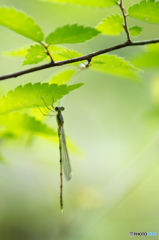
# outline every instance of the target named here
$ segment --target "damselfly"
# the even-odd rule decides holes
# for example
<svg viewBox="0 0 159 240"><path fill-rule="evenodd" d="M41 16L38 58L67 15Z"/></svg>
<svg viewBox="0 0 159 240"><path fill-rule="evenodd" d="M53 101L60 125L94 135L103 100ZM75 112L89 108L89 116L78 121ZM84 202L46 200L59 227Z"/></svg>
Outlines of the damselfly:
<svg viewBox="0 0 159 240"><path fill-rule="evenodd" d="M61 112L65 110L65 108L63 107L55 107L55 109L52 102L52 109L47 106L46 103L42 97L42 99L46 107L51 111L55 113L56 112L56 117L58 126L59 147L60 157L60 208L63 213L63 173L62 168L63 168L66 180L69 181L72 177L72 173L69 156L67 148L65 135L64 128L64 120L63 116ZM49 115L41 113L46 116L55 116L55 115Z"/></svg>

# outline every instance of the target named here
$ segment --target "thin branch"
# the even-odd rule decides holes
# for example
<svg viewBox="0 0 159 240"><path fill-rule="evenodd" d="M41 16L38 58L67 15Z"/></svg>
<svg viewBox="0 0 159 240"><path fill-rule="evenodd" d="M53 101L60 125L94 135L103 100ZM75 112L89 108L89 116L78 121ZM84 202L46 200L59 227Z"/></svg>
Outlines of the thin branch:
<svg viewBox="0 0 159 240"><path fill-rule="evenodd" d="M88 61L86 65L85 65L87 69L91 64L92 58L86 60Z"/></svg>
<svg viewBox="0 0 159 240"><path fill-rule="evenodd" d="M44 43L40 42L40 43L46 50L46 54L50 57L51 61L51 63L54 63L54 61L48 49L48 48Z"/></svg>
<svg viewBox="0 0 159 240"><path fill-rule="evenodd" d="M19 76L33 72L39 71L45 69L53 67L60 66L64 65L81 61L86 60L88 61L94 57L99 55L113 51L119 49L126 47L133 46L137 46L150 44L155 43L159 43L159 39L156 39L152 40L146 40L142 41L130 42L126 41L126 42L112 47L101 50L91 53L90 54L75 58L62 61L51 63L46 64L36 67L21 71L17 72L2 76L0 76L0 80L3 80L11 78L15 78Z"/></svg>
<svg viewBox="0 0 159 240"><path fill-rule="evenodd" d="M125 8L123 6L122 0L119 0L121 1L117 3L119 6L122 12L124 22L123 25L125 31L127 36L127 40L130 44L131 42L130 35L128 30L126 16L127 16L126 13Z"/></svg>

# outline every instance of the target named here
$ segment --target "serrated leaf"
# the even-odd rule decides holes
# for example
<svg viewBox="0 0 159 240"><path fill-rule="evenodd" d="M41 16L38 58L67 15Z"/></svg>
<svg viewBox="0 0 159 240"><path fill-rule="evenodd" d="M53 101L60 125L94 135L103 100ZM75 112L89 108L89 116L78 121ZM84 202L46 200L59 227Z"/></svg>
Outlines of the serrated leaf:
<svg viewBox="0 0 159 240"><path fill-rule="evenodd" d="M54 54L59 55L63 58L61 59L70 59L82 56L82 54L77 52L78 51L71 50L63 46L55 46L51 45L53 46L49 46L49 50L51 54Z"/></svg>
<svg viewBox="0 0 159 240"><path fill-rule="evenodd" d="M8 51L3 51L2 54L3 56L10 57L22 57L26 55L27 53L27 49L30 47L28 46L20 48L14 50Z"/></svg>
<svg viewBox="0 0 159 240"><path fill-rule="evenodd" d="M103 71L111 74L114 75L133 78L137 78L136 77L137 72L141 71L141 70L132 65L130 62L126 61L122 58L115 55L111 55L106 54L99 56L92 59L92 63L91 68L95 69L96 70Z"/></svg>
<svg viewBox="0 0 159 240"><path fill-rule="evenodd" d="M29 17L24 13L13 8L7 9L9 8L3 7L1 8L0 9L0 25L2 25L20 34L37 42L43 41L44 37L43 33L40 27L35 23L33 19Z"/></svg>
<svg viewBox="0 0 159 240"><path fill-rule="evenodd" d="M82 56L82 54L77 52L78 51L71 50L63 46L51 45L49 47L49 51L51 54L54 60L57 61L65 60L74 58ZM29 47L20 48L15 50L4 52L3 53L4 56L15 57L15 56L20 57L24 56L23 57L27 54L27 49L30 47L28 46ZM50 59L48 56L46 59L50 60Z"/></svg>
<svg viewBox="0 0 159 240"><path fill-rule="evenodd" d="M59 99L60 99L65 95L66 95L71 91L78 88L84 84L76 84L68 86L67 85L63 85L51 84L45 83L41 84L40 82L32 85L31 83L25 84L27 85L21 86L21 85L15 88L14 91L9 91L6 96L2 96L0 99L0 113L2 114L21 109L26 108L34 108L38 106L45 106L45 104L41 97L45 99L45 101L48 106L52 104L53 100L55 102Z"/></svg>
<svg viewBox="0 0 159 240"><path fill-rule="evenodd" d="M77 52L73 50L71 50L65 47L61 46L49 46L49 50L51 54L51 55L55 61L59 61L64 60L75 58L82 56L82 54ZM76 62L75 64L77 64Z"/></svg>
<svg viewBox="0 0 159 240"><path fill-rule="evenodd" d="M25 57L26 60L24 60L22 65L32 64L36 64L44 60L47 56L46 51L45 53L46 49L42 46L37 44L35 45L31 45L29 49L27 49L27 53Z"/></svg>
<svg viewBox="0 0 159 240"><path fill-rule="evenodd" d="M133 26L135 27L130 27L129 30L130 35L134 37L140 35L142 31L142 28L137 26Z"/></svg>
<svg viewBox="0 0 159 240"><path fill-rule="evenodd" d="M4 127L5 129L4 131L0 131L0 137L6 140L15 138L19 137L24 134L30 134L29 140L32 140L32 137L35 135L46 138L50 140L58 143L59 139L58 141L57 129L55 130L49 127L44 123L36 119L35 117L29 116L27 114L17 113L11 113L4 115L0 115L0 124L1 128ZM81 153L81 150L71 139L67 138L67 143L70 151L71 151L77 154ZM5 159L1 158L1 153L0 156L0 162L3 161L5 162Z"/></svg>
<svg viewBox="0 0 159 240"><path fill-rule="evenodd" d="M99 33L96 29L89 27L79 26L76 24L72 25L66 25L60 28L57 28L54 32L50 33L46 39L46 43L49 44L57 44L72 43L70 44L77 43L81 43L86 42L86 41L91 39L99 34Z"/></svg>
<svg viewBox="0 0 159 240"><path fill-rule="evenodd" d="M51 128L50 128L45 124L31 116L29 116L26 114L19 113L15 112L17 113L10 113L6 115L0 115L0 124L1 126L5 126L7 129L13 133L15 132L18 133L22 133L25 131L29 132L33 134L40 134L52 135L56 135L56 132Z"/></svg>
<svg viewBox="0 0 159 240"><path fill-rule="evenodd" d="M54 60L55 61L60 61L75 58L82 56L83 56L82 54L76 51L72 50L69 49L63 46L51 45L49 47L49 52L50 52L52 57ZM30 46L22 48L21 48L14 50L6 52L3 52L4 57L5 56L14 57L20 57L25 56L29 47ZM71 63L74 65L79 65L79 62L74 62L76 63ZM47 60L50 61L50 59L48 56L43 60ZM83 62L85 61L80 61Z"/></svg>
<svg viewBox="0 0 159 240"><path fill-rule="evenodd" d="M122 17L118 14L114 15L112 15L108 17L105 19L103 19L101 23L100 22L96 28L98 30L104 34L109 35L119 35L123 30L123 17Z"/></svg>
<svg viewBox="0 0 159 240"><path fill-rule="evenodd" d="M159 23L159 1L155 2L155 0L150 0L148 1L144 0L139 3L133 5L129 7L128 11L130 16L147 22L158 23Z"/></svg>
<svg viewBox="0 0 159 240"><path fill-rule="evenodd" d="M159 43L155 43L145 47L144 48L140 53L136 55L131 59L132 63L139 67L158 67L159 65Z"/></svg>
<svg viewBox="0 0 159 240"><path fill-rule="evenodd" d="M67 84L77 71L76 69L66 69L68 70L63 70L53 75L48 82L50 83L48 84L52 84L54 83L59 85L63 84Z"/></svg>
<svg viewBox="0 0 159 240"><path fill-rule="evenodd" d="M112 6L117 4L115 3L119 0L99 0L101 1L95 0L86 0L88 1L82 0L42 0L45 2L59 3L72 4L80 5L84 6L97 7L107 7Z"/></svg>

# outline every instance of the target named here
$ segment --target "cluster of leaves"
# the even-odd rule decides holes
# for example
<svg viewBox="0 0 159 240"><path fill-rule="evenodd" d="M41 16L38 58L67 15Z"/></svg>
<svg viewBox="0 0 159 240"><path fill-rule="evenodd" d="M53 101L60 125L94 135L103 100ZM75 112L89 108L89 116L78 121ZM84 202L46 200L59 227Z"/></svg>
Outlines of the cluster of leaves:
<svg viewBox="0 0 159 240"><path fill-rule="evenodd" d="M55 103L64 96L70 92L78 88L84 84L76 84L67 86L66 84L61 84L59 85L53 82L58 82L58 79L61 79L61 75L66 76L65 83L67 83L73 74L73 70L70 70L64 74L60 72L59 74L49 80L48 83L40 83L40 82L33 84L30 83L23 86L16 87L13 91L9 91L6 95L2 96L0 100L0 126L1 124L0 138L10 138L11 135L12 138L19 137L27 133L27 134L36 135L51 139L56 141L56 131L49 127L44 123L40 120L33 116L32 115L38 116L36 112L27 111L30 109L39 108L44 110L44 113L46 113L46 106ZM25 108L25 113L21 111ZM39 112L41 116L43 115Z"/></svg>
<svg viewBox="0 0 159 240"><path fill-rule="evenodd" d="M82 54L75 51L67 48L63 46L59 46L59 44L70 44L83 43L101 34L106 35L116 36L122 33L124 29L124 21L122 15L116 14L111 15L104 19L93 28L91 27L80 26L76 24L70 25L66 25L62 27L56 29L52 32L45 38L41 27L36 24L33 19L29 17L24 13L15 9L11 8L9 9L4 7L0 9L0 24L7 27L16 32L24 36L33 40L39 44L33 45L8 52L3 53L6 55L13 56L25 56L25 60L23 61L23 65L32 64L36 64L43 61L45 59L50 61L50 57L55 61L66 60L82 56ZM133 5L129 7L127 17L132 17L148 22L159 23L158 11L159 7L159 2L155 2L154 0L142 0L141 2ZM66 0L45 0L53 3L74 4L95 7L100 7L102 8L115 5L118 6L119 4L117 0L104 0L100 1L100 2L96 0L92 1ZM139 70L133 66L130 70L130 65L129 61L125 66L128 71L122 70L120 68L119 74L125 76L125 72L127 72L126 76L127 78L132 77L132 73L129 72L134 71L133 78ZM143 29L139 26L132 26L128 28L129 34L133 37L139 36ZM118 73L116 67L121 59L116 56L110 64L112 58L110 56L108 69L110 65L112 66L111 75L113 72ZM103 58L104 69L106 67L105 60L108 57L102 54ZM96 66L94 69L100 70L102 68ZM45 43L43 42L45 39ZM48 51L50 54L49 56Z"/></svg>
<svg viewBox="0 0 159 240"><path fill-rule="evenodd" d="M11 56L18 56L25 57L23 65L40 63L44 60L49 61L60 61L80 57L83 55L74 50L73 51L60 44L70 44L83 43L101 34L105 35L116 36L120 34L124 31L124 18L118 14L114 14L104 19L93 28L91 27L79 26L78 24L68 25L58 28L45 37L41 28L31 17L29 17L24 13L13 8L2 7L0 10L0 24L36 42L36 44L30 46L26 46L13 51L5 52L4 55ZM55 102L74 89L78 88L83 84L77 84L68 86L66 85L73 75L81 69L82 69L78 63L74 63L74 65L69 69L61 72L54 76L46 83L37 83L33 85L31 83L24 86L19 86L12 91L8 92L6 96L2 96L0 100L0 123L3 127L0 132L1 136L14 129L25 130L35 134L40 134L47 135L54 134L54 130L51 129L46 125L32 116L29 116L23 113L17 113L15 118L15 111L26 108L46 107L42 98L44 98L47 105L51 105L53 98ZM140 71L138 67L142 67L147 66L147 64L158 66L158 56L159 54L158 45L150 46L145 50L147 51L140 54L131 63L116 55L111 55L105 54L93 58L89 68L96 71L100 71L132 79L138 79L137 74ZM159 9L159 2L155 2L155 0L142 0L141 2L129 7L128 14L124 17L131 17L148 22L159 23L159 17L158 13ZM53 3L74 4L86 6L103 8L113 6L119 7L119 2L116 0L103 0L99 1L95 0L45 0ZM128 30L130 35L134 37L139 36L143 29L139 26L131 26ZM82 66L87 67L88 65L83 60ZM152 57L152 61L147 61L145 60Z"/></svg>

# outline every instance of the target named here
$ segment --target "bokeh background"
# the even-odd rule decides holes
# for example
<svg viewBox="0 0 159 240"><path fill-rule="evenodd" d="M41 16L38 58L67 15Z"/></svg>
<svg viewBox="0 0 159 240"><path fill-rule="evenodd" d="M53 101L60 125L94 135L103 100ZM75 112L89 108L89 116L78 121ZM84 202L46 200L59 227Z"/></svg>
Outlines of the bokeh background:
<svg viewBox="0 0 159 240"><path fill-rule="evenodd" d="M84 86L66 96L60 103L65 106L64 118L66 135L80 148L80 154L70 151L70 155L73 172L73 179L69 182L64 181L64 213L60 213L59 200L59 154L58 145L48 140L39 137L35 138L31 145L26 147L26 139L6 142L0 147L6 162L0 164L0 240L60 240L89 239L93 240L100 239L129 239L129 231L144 232L158 232L159 193L158 189L159 177L159 119L150 114L152 108L157 100L156 87L159 80L158 69L153 69L147 69L140 75L141 83L121 77L115 77L88 69L81 71L73 78L72 83L84 82ZM101 9L86 8L51 4L36 0L21 1L17 0L0 0L0 5L11 6L22 10L34 18L41 27L46 35L59 26L76 23L87 26L96 26L101 19L111 14L120 12L116 7ZM50 75L66 67L48 69L1 82L0 95L6 94L10 90L21 84L47 81ZM84 44L65 45L85 54L124 42L126 38L124 31L119 37L100 36ZM34 42L5 28L0 25L0 52L6 51L33 44ZM5 74L25 69L21 65L23 58L5 58L1 55L0 62L0 76ZM129 26L138 25L143 27L143 33L137 40L141 40L157 38L159 29L157 25L130 19L128 21ZM112 52L129 60L139 52L143 46L122 49ZM49 126L56 127L56 118L47 119ZM127 0L124 3L125 8L139 1Z"/></svg>

